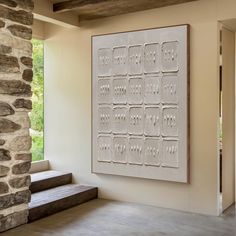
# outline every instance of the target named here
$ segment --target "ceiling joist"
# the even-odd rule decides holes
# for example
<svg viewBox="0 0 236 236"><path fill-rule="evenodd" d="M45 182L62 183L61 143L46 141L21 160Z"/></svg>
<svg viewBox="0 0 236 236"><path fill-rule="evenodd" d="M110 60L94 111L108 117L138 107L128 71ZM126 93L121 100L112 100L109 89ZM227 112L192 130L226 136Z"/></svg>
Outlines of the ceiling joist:
<svg viewBox="0 0 236 236"><path fill-rule="evenodd" d="M68 0L70 1L65 1L57 3L56 2L53 6L53 11L56 12L62 12L69 11L75 9L80 8L85 6L98 4L104 2L112 2L112 0Z"/></svg>
<svg viewBox="0 0 236 236"><path fill-rule="evenodd" d="M81 20L87 20L99 18L104 17L113 16L127 13L145 10L156 8L164 7L189 2L196 1L198 0L68 0L63 2L53 3L53 12L60 12L73 11L77 12Z"/></svg>

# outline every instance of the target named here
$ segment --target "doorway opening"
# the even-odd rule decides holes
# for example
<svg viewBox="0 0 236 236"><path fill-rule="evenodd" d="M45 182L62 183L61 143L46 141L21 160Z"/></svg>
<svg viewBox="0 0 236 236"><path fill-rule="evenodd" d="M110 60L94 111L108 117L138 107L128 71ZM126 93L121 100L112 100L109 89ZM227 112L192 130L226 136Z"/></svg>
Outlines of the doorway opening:
<svg viewBox="0 0 236 236"><path fill-rule="evenodd" d="M235 171L235 107L235 42L235 36L236 28L234 32L234 30L226 25L221 24L220 33L220 53L219 82L220 93L219 94L219 138L218 136L219 144L219 188L219 207L220 213L224 212L227 209L233 204L235 203L235 184L236 180Z"/></svg>
<svg viewBox="0 0 236 236"><path fill-rule="evenodd" d="M32 156L32 162L44 160L44 43L42 40L34 39L32 40L33 50L33 71L34 73L32 85L32 93L33 91L32 100L32 110L30 114L31 126L30 132L32 139L32 150L31 148Z"/></svg>

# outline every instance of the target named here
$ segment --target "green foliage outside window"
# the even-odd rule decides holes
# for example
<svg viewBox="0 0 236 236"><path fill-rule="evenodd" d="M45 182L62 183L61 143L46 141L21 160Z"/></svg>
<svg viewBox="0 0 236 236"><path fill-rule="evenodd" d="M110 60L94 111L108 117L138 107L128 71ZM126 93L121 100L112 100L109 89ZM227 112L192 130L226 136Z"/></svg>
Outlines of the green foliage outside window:
<svg viewBox="0 0 236 236"><path fill-rule="evenodd" d="M43 134L44 128L44 61L43 42L39 40L34 39L32 40L33 48L33 56L34 72L34 76L32 84L33 97L32 95L33 108L30 114L31 124L32 147L31 152L32 150L32 161L44 160L44 132Z"/></svg>

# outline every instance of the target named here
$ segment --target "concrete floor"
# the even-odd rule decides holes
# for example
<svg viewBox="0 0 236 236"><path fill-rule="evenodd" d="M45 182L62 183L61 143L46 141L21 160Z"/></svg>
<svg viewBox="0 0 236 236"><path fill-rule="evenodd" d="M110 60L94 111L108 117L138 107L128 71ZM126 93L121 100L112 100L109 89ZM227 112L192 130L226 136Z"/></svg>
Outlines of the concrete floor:
<svg viewBox="0 0 236 236"><path fill-rule="evenodd" d="M161 236L165 235L170 236L236 236L236 227L235 206L231 207L222 217L211 217L186 213L149 206L103 200L95 200L90 202L32 223L27 225L22 226L2 234L2 236L82 236L157 236Z"/></svg>

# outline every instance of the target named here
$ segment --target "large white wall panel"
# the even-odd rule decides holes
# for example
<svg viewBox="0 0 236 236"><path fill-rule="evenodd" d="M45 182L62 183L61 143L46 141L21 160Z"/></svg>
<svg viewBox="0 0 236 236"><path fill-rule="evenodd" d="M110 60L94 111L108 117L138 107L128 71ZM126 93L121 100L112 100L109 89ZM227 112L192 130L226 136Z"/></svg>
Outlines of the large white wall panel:
<svg viewBox="0 0 236 236"><path fill-rule="evenodd" d="M93 172L156 179L180 182L188 182L188 175L189 142L188 123L188 101L189 70L188 66L189 44L188 40L189 30L187 25L105 35L94 36L92 40L92 55L93 65L92 69L93 135Z"/></svg>

